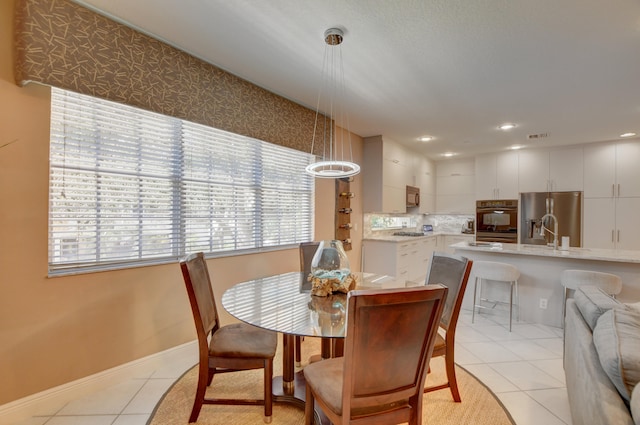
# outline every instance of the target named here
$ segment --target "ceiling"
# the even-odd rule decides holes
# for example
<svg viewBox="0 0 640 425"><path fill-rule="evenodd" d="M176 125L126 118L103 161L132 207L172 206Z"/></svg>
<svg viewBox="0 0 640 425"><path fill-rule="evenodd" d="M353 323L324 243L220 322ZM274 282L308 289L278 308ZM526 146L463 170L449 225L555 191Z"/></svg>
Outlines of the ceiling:
<svg viewBox="0 0 640 425"><path fill-rule="evenodd" d="M565 145L618 139L623 132L640 133L640 0L289 0L75 0L280 95L316 110L325 45L323 31L334 26L346 31L342 49L348 101L349 130L363 137L382 134L438 161L444 152L456 152L460 157L503 150L515 145L530 147ZM496 128L507 121L518 126L507 133ZM433 142L416 141L422 135L434 136ZM545 133L548 137L528 137Z"/></svg>

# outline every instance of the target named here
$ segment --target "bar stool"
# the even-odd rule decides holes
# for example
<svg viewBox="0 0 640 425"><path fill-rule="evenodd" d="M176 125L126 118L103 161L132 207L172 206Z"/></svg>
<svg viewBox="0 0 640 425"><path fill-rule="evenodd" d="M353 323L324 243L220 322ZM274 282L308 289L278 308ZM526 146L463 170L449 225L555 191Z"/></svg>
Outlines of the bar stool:
<svg viewBox="0 0 640 425"><path fill-rule="evenodd" d="M516 267L510 264L488 261L474 261L472 271L475 276L475 280L473 302L472 323L474 323L476 308L488 308L477 302L477 294L479 289L480 302L489 302L494 304L493 308L497 304L509 304L509 331L511 332L512 326L514 299L514 289L515 291L516 305L518 309L518 316L517 320L519 320L519 311L518 280L520 273ZM510 288L509 302L493 300L482 298L482 280L489 281L494 281L508 283Z"/></svg>
<svg viewBox="0 0 640 425"><path fill-rule="evenodd" d="M598 287L614 298L621 292L622 286L622 281L620 277L614 274L594 271L582 270L571 270L563 270L561 277L561 282L564 288L563 295L563 311L562 320L564 328L564 320L566 312L566 300L570 290L575 290L582 285L589 285Z"/></svg>

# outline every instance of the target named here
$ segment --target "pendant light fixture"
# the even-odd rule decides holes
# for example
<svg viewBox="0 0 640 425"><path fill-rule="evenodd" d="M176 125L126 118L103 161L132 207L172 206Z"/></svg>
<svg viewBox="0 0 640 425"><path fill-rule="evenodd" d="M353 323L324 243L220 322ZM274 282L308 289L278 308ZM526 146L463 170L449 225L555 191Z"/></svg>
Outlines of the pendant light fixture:
<svg viewBox="0 0 640 425"><path fill-rule="evenodd" d="M325 48L322 72L322 83L319 91L311 150L312 155L316 143L322 143L322 156L315 162L306 167L307 173L319 178L340 178L354 176L360 172L360 166L353 162L353 158L348 117L345 106L345 88L341 44L344 38L344 32L337 28L330 28L324 32ZM322 140L316 140L316 135L322 135ZM343 130L337 131L338 125Z"/></svg>

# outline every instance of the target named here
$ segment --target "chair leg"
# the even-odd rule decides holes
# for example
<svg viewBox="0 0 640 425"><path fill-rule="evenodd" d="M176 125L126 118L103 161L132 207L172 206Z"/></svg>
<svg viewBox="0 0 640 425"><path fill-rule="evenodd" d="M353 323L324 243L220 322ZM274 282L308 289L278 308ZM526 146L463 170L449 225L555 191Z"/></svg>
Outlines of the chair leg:
<svg viewBox="0 0 640 425"><path fill-rule="evenodd" d="M208 361L201 361L199 368L199 374L197 388L193 406L189 420L189 423L193 423L197 421L200 411L204 402L205 393L208 385L208 381L210 381L210 376L213 376L213 374L209 372Z"/></svg>
<svg viewBox="0 0 640 425"><path fill-rule="evenodd" d="M314 398L312 390L310 385L306 385L305 409L305 425L312 425L314 421Z"/></svg>
<svg viewBox="0 0 640 425"><path fill-rule="evenodd" d="M457 384L455 369L454 354L454 342L449 343L447 340L445 359L447 377L452 396L455 402L461 402L461 398Z"/></svg>
<svg viewBox="0 0 640 425"><path fill-rule="evenodd" d="M520 306L519 297L518 282L516 279L515 284L516 303L517 311L517 315L516 319L518 323L520 320Z"/></svg>
<svg viewBox="0 0 640 425"><path fill-rule="evenodd" d="M207 383L207 387L211 385L213 378L215 374L215 369L213 368L209 368Z"/></svg>
<svg viewBox="0 0 640 425"><path fill-rule="evenodd" d="M568 288L564 287L563 294L563 298L562 321L562 328L564 328L566 312L566 307L567 293L567 289Z"/></svg>
<svg viewBox="0 0 640 425"><path fill-rule="evenodd" d="M272 423L272 404L273 394L272 390L273 372L273 359L266 359L264 367L264 423Z"/></svg>
<svg viewBox="0 0 640 425"><path fill-rule="evenodd" d="M475 317L476 304L477 296L478 278L476 275L474 286L473 300L472 311L472 324L474 323Z"/></svg>
<svg viewBox="0 0 640 425"><path fill-rule="evenodd" d="M514 290L514 282L510 282L510 291L509 312L509 330L511 333L512 329L513 311L513 302L514 298L513 294Z"/></svg>

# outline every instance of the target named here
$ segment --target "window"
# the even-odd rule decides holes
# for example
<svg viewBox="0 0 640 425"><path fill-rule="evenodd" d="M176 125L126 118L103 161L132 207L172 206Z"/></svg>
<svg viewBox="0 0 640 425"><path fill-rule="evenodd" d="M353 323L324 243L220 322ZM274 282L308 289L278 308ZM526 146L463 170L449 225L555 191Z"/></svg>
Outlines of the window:
<svg viewBox="0 0 640 425"><path fill-rule="evenodd" d="M52 93L50 164L49 268L51 274L83 270L115 268L176 260L188 253L200 251L211 254L226 255L287 247L313 239L314 180L303 171L313 158L310 154L128 106L53 88Z"/></svg>

